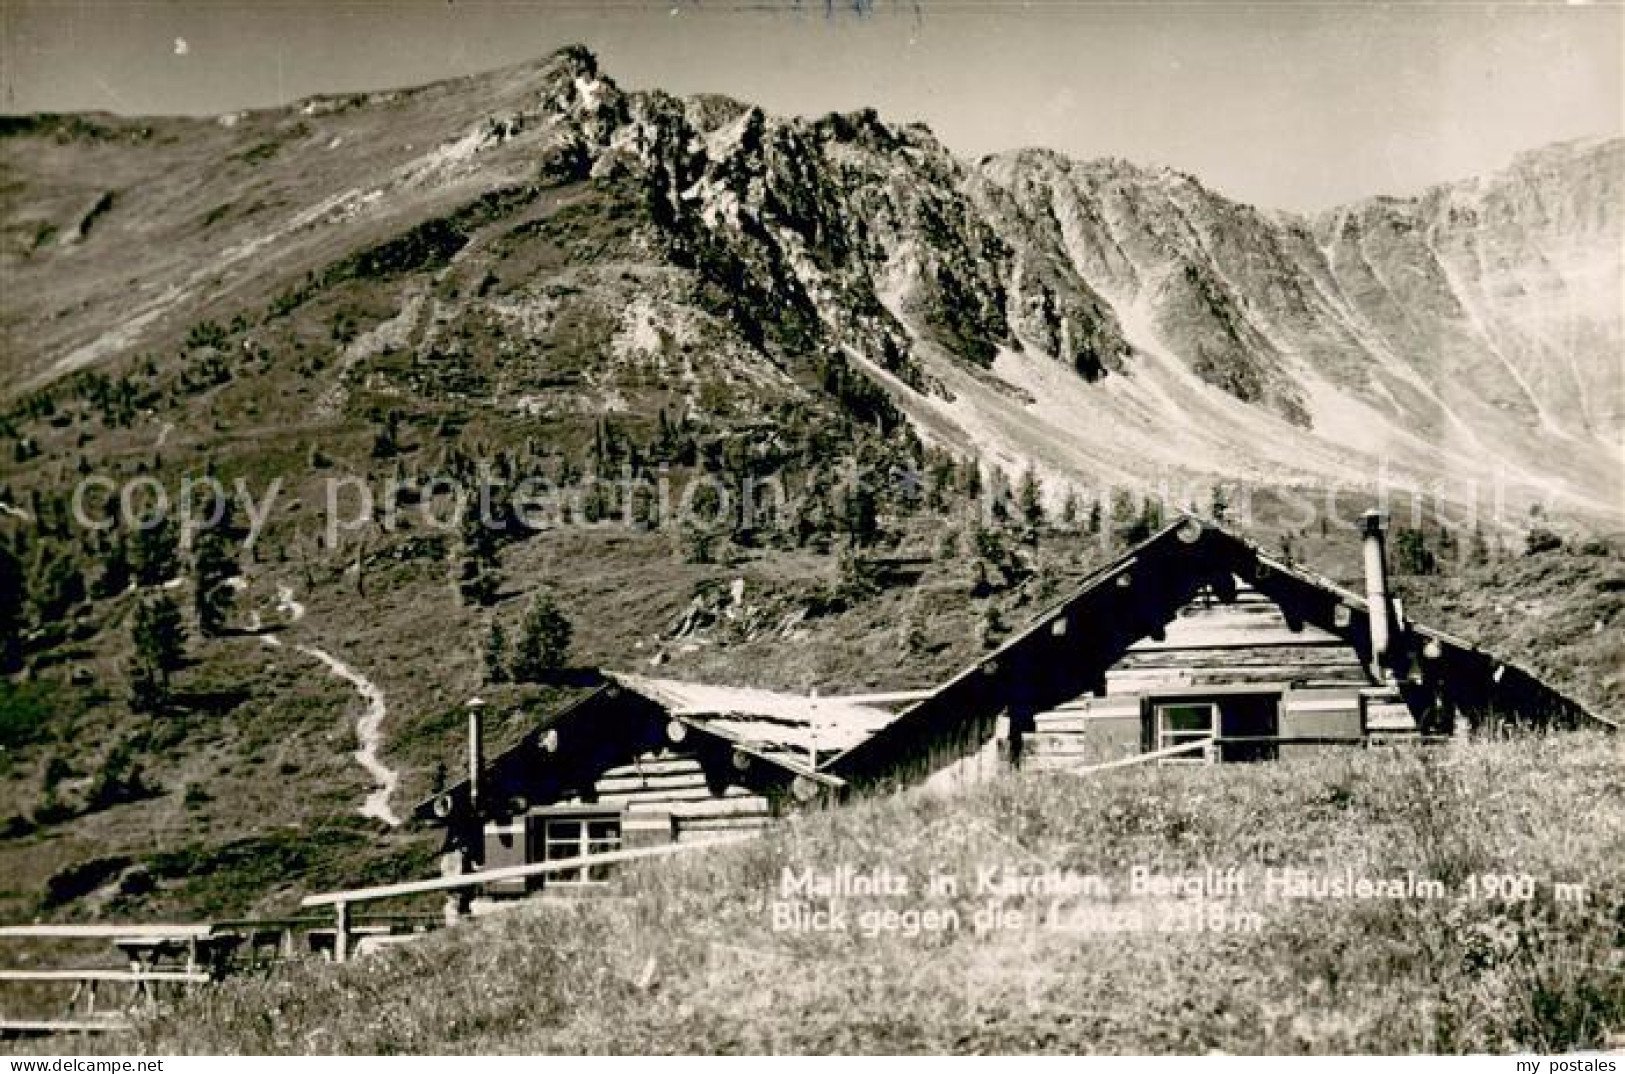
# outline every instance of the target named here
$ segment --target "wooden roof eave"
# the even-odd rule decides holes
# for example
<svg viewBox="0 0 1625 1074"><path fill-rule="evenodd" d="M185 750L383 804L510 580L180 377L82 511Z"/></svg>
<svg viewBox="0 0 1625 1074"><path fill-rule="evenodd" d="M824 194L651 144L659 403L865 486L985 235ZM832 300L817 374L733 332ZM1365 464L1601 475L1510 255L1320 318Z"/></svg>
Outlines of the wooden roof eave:
<svg viewBox="0 0 1625 1074"><path fill-rule="evenodd" d="M759 746L722 731L689 714L679 715L670 713L661 702L621 683L610 681L535 726L510 747L490 759L486 764L489 771L512 764L523 755L555 756L541 748L541 739L548 731L558 730L564 743L571 742L570 726L597 701L612 699L621 694L632 695L661 709L671 719L701 737L788 773L791 780L801 777L836 792L845 786L845 781L834 775L767 751ZM468 798L468 782L466 778L417 804L411 814L413 820L442 825L448 821L434 813L436 800L450 796L453 816L465 811Z"/></svg>
<svg viewBox="0 0 1625 1074"><path fill-rule="evenodd" d="M846 786L846 782L837 776L783 756L768 751L759 744L747 740L711 725L697 713L671 714L671 719L700 734L715 740L740 753L787 771L793 776L804 777L828 788L839 789Z"/></svg>
<svg viewBox="0 0 1625 1074"><path fill-rule="evenodd" d="M1499 667L1523 677L1532 690L1549 696L1553 705L1616 730L1625 730L1620 723L1599 715L1550 685L1522 666L1502 658L1454 634L1407 618L1403 626L1408 632L1439 644L1447 660L1473 669L1475 673L1493 677ZM1246 555L1272 573L1333 596L1360 618L1341 628L1332 621L1311 621L1313 625L1343 638L1364 652L1369 643L1360 636L1359 620L1369 620L1370 608L1364 596L1315 571L1271 557L1249 539L1220 529L1223 537L1246 551ZM1255 576L1253 585L1267 590L1268 582Z"/></svg>

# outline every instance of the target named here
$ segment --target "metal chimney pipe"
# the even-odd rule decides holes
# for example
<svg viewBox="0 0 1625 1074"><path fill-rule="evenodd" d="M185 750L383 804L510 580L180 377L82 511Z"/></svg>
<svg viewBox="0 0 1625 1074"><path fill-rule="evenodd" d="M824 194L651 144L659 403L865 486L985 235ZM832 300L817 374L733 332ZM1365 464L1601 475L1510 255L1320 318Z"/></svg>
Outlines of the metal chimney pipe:
<svg viewBox="0 0 1625 1074"><path fill-rule="evenodd" d="M1393 627L1392 610L1389 596L1384 534L1386 520L1380 512L1373 510L1365 513L1361 521L1365 583L1372 656L1373 672L1380 677L1386 677L1390 661Z"/></svg>
<svg viewBox="0 0 1625 1074"><path fill-rule="evenodd" d="M468 703L468 774L470 815L476 820L481 819L483 804L482 798L483 744L482 710L485 702L480 698L475 696Z"/></svg>

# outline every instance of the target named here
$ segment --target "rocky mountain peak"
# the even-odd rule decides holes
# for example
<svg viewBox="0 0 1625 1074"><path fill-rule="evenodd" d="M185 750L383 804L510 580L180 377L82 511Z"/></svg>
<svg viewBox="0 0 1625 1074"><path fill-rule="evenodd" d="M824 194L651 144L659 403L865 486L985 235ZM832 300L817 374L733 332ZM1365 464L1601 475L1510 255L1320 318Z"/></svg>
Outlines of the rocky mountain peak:
<svg viewBox="0 0 1625 1074"><path fill-rule="evenodd" d="M18 164L8 268L18 280L22 366L61 372L135 351L166 326L205 316L212 304L292 271L309 274L387 229L408 229L485 196L499 206L532 204L542 186L586 184L636 222L628 239L596 254L689 274L698 282L660 297L675 318L701 295L742 346L782 373L821 355L842 355L884 382L920 426L987 456L1036 458L1056 472L1227 471L1236 465L1354 481L1385 464L1414 473L1537 479L1587 509L1620 509L1620 217L1625 141L1572 142L1522 154L1502 172L1405 197L1377 196L1310 218L1241 205L1175 170L1027 148L961 162L924 126L890 124L873 109L789 119L719 94L687 97L618 88L589 50L575 45L534 63L410 91L315 99L286 113L166 128L137 150L103 138ZM65 249L108 258L136 294L81 296ZM214 180L184 190L159 176L179 152L232 163ZM156 267L141 258L155 236L196 256ZM132 235L138 221L145 245L97 254L98 243ZM63 140L61 123L49 129L13 124L15 137ZM83 237L62 248L26 236L73 228ZM235 205L246 183L262 191L256 216ZM491 229L509 209L466 210ZM1580 462L1552 475L1553 445ZM220 214L200 228L195 205Z"/></svg>

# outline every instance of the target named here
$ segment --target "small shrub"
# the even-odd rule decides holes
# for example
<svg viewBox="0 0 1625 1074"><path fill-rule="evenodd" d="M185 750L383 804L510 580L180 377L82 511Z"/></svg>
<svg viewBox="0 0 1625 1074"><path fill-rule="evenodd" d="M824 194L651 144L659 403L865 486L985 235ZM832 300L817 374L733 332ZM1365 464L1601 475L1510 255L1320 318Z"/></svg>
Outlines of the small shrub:
<svg viewBox="0 0 1625 1074"><path fill-rule="evenodd" d="M48 878L43 899L45 908L55 908L83 897L108 883L130 866L132 860L121 855L87 860L66 866Z"/></svg>
<svg viewBox="0 0 1625 1074"><path fill-rule="evenodd" d="M1537 526L1530 529L1525 536L1525 554L1531 556L1562 550L1564 544L1563 539L1556 533L1542 526Z"/></svg>

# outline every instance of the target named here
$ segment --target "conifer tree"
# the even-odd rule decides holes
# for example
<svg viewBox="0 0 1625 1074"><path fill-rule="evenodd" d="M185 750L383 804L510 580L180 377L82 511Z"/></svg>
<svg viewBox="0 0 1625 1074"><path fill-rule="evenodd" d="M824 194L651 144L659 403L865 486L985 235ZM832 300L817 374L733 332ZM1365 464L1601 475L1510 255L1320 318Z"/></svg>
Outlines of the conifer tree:
<svg viewBox="0 0 1625 1074"><path fill-rule="evenodd" d="M1468 549L1468 561L1475 566L1481 566L1487 564L1490 559L1490 547L1481 523L1475 523L1470 539Z"/></svg>
<svg viewBox="0 0 1625 1074"><path fill-rule="evenodd" d="M127 666L131 707L137 711L155 711L168 703L171 673L179 668L183 656L185 636L180 610L169 597L162 595L139 606L132 628L133 651Z"/></svg>
<svg viewBox="0 0 1625 1074"><path fill-rule="evenodd" d="M489 629L483 654L487 681L491 683L501 683L509 680L508 663L508 642L506 633L499 620L493 620Z"/></svg>
<svg viewBox="0 0 1625 1074"><path fill-rule="evenodd" d="M138 584L145 586L159 585L174 576L179 547L179 541L173 521L166 518L136 529L131 541L130 550L131 566Z"/></svg>
<svg viewBox="0 0 1625 1074"><path fill-rule="evenodd" d="M61 619L76 605L85 599L86 591L83 574L73 560L65 556L57 556L48 561L41 572L35 595L38 620L43 623Z"/></svg>
<svg viewBox="0 0 1625 1074"><path fill-rule="evenodd" d="M93 595L99 598L109 598L119 595L129 586L132 574L127 544L122 536L115 535L110 542L102 559L101 570L92 587Z"/></svg>
<svg viewBox="0 0 1625 1074"><path fill-rule="evenodd" d="M1002 525L1010 521L1012 492L1010 483L1002 468L993 467L988 483L988 491L990 515L994 522Z"/></svg>
<svg viewBox="0 0 1625 1074"><path fill-rule="evenodd" d="M551 595L544 590L536 595L523 620L511 663L511 672L514 679L523 682L544 682L550 674L566 666L573 637L573 626L560 610Z"/></svg>
<svg viewBox="0 0 1625 1074"><path fill-rule="evenodd" d="M458 592L465 603L478 606L487 606L494 600L501 586L501 576L495 532L483 517L474 495L470 494L465 501L459 517L457 584Z"/></svg>
<svg viewBox="0 0 1625 1074"><path fill-rule="evenodd" d="M27 601L26 580L21 564L9 548L0 544L0 674L13 672L21 666L22 651L23 611Z"/></svg>
<svg viewBox="0 0 1625 1074"><path fill-rule="evenodd" d="M1034 468L1030 464L1023 472L1019 480L1016 496L1018 510L1023 521L1031 528L1036 530L1044 524L1046 517L1042 496L1042 487Z"/></svg>
<svg viewBox="0 0 1625 1074"><path fill-rule="evenodd" d="M222 633L234 602L235 593L228 583L237 573L237 563L228 542L218 531L212 529L202 533L194 544L193 555L194 605L200 632L206 636L217 636Z"/></svg>
<svg viewBox="0 0 1625 1074"><path fill-rule="evenodd" d="M861 546L867 546L873 543L879 535L878 506L874 491L862 475L858 475L847 490L843 500L843 527L854 544Z"/></svg>
<svg viewBox="0 0 1625 1074"><path fill-rule="evenodd" d="M1060 514L1060 521L1063 527L1070 530L1078 525L1080 513L1080 507L1077 495L1075 490L1068 488L1062 503Z"/></svg>
<svg viewBox="0 0 1625 1074"><path fill-rule="evenodd" d="M144 603L138 608L133 627L133 637L137 656L160 672L166 682L170 673L181 667L185 643L185 627L180 610L168 595L161 595Z"/></svg>

